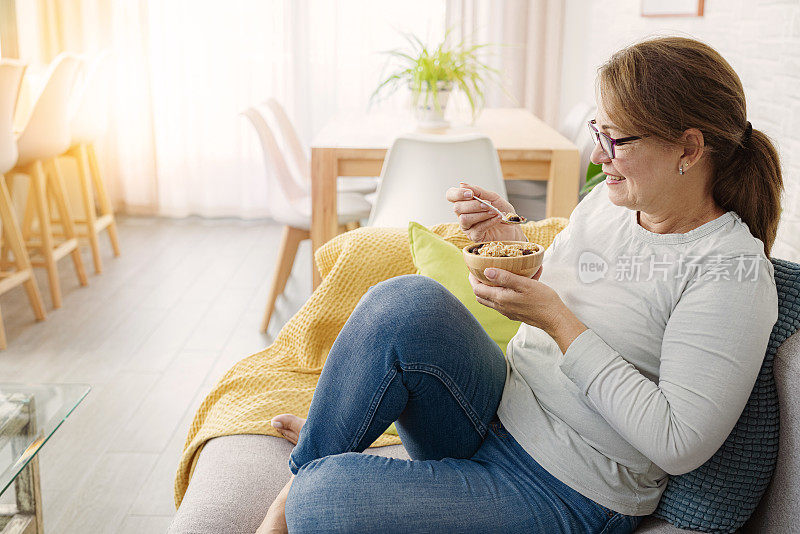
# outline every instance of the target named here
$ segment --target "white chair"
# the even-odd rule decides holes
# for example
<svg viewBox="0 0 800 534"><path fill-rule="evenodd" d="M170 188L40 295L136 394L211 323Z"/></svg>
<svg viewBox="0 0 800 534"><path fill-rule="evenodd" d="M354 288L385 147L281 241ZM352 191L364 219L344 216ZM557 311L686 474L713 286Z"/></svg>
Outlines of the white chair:
<svg viewBox="0 0 800 534"><path fill-rule="evenodd" d="M559 129L560 133L575 144L578 148L580 152L580 161L579 178L582 186L584 180L590 159L591 152L593 151L595 144L589 133L586 125L587 121L593 118L596 112L596 107L585 102L579 102L572 108L565 118Z"/></svg>
<svg viewBox="0 0 800 534"><path fill-rule="evenodd" d="M81 62L72 54L61 54L52 62L43 87L33 106L30 116L17 139L19 157L16 167L12 172L25 174L30 177L27 205L21 232L32 257L35 251L43 256L43 262L32 261L33 266L43 266L47 269L53 307L58 309L62 303L59 277L56 262L67 254L71 255L80 284L85 287L88 283L80 252L66 189L57 158L69 148L71 140L69 121L69 104L74 84ZM37 217L39 241L32 241L34 211ZM51 222L50 209L51 200L55 204L59 218ZM53 231L52 224L58 224L62 230L56 235ZM63 241L56 244L54 237L64 237Z"/></svg>
<svg viewBox="0 0 800 534"><path fill-rule="evenodd" d="M294 180L277 142L269 121L269 108L264 104L248 108L244 113L256 130L263 149L267 172L269 191L268 206L273 218L284 225L282 238L276 267L261 328L261 332L266 332L278 296L282 293L291 272L299 243L310 238L311 210L310 184L302 185ZM341 233L349 228L358 226L358 221L369 216L371 205L358 193L339 193L337 199L339 229Z"/></svg>
<svg viewBox="0 0 800 534"><path fill-rule="evenodd" d="M300 175L299 180L304 184L310 183L310 162L306 148L302 145L297 132L281 104L275 98L269 98L266 105L274 115L278 129L289 153L287 158L295 168ZM375 192L378 185L378 179L374 177L348 177L337 179L337 193L352 193L371 194Z"/></svg>
<svg viewBox="0 0 800 534"><path fill-rule="evenodd" d="M75 103L70 122L71 138L71 146L66 155L74 157L77 164L84 218L76 218L75 223L86 230L78 235L88 239L92 253L95 272L99 274L102 270L102 262L99 249L98 234L106 228L114 254L117 258L120 254L118 237L113 209L100 173L94 143L107 131L109 106L109 93L111 85L111 54L106 52L97 57L88 67L85 78L75 92ZM100 206L100 212L98 216L95 200L95 193Z"/></svg>
<svg viewBox="0 0 800 534"><path fill-rule="evenodd" d="M45 319L44 307L25 245L20 230L5 179L4 174L14 168L18 159L17 143L13 131L14 112L20 86L25 69L25 65L14 61L4 60L0 63L0 223L2 227L1 239L3 251L10 250L14 257L14 261L0 263L0 295L23 283L36 318L41 321ZM6 349L6 337L1 314L0 317L0 349ZM12 270L5 270L9 267L16 267Z"/></svg>
<svg viewBox="0 0 800 534"><path fill-rule="evenodd" d="M369 226L392 227L406 227L409 221L415 221L426 226L454 221L453 204L445 199L446 190L462 181L496 192L503 198L507 198L506 189L496 149L488 137L478 134L455 136L410 134L396 138L386 157L376 200L368 224Z"/></svg>

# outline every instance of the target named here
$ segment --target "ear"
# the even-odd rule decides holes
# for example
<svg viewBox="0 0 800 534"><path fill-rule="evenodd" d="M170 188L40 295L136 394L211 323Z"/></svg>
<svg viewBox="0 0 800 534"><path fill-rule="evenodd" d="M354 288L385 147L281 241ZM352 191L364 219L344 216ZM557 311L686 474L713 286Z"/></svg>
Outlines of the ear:
<svg viewBox="0 0 800 534"><path fill-rule="evenodd" d="M682 136L681 141L684 147L683 151L680 157L679 165L682 165L685 171L694 166L703 156L705 147L703 134L699 129L693 128L685 130Z"/></svg>

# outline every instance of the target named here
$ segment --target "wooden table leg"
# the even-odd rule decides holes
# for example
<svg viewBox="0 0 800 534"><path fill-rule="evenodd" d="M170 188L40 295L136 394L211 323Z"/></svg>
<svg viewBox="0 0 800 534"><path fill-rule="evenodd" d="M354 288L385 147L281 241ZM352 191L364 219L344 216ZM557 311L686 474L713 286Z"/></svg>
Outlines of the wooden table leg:
<svg viewBox="0 0 800 534"><path fill-rule="evenodd" d="M318 248L331 239L336 236L338 226L336 184L337 170L336 149L326 148L311 148L311 191L312 203L311 226L313 289L317 287L321 281L321 277L314 261L314 254Z"/></svg>
<svg viewBox="0 0 800 534"><path fill-rule="evenodd" d="M554 150L551 159L549 177L547 184L546 217L563 217L568 218L578 202L580 157L578 150Z"/></svg>

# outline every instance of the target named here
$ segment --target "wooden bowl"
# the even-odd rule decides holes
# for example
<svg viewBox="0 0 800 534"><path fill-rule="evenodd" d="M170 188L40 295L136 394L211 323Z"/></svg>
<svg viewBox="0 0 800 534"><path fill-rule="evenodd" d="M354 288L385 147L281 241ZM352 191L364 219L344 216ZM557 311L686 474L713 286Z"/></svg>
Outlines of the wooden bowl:
<svg viewBox="0 0 800 534"><path fill-rule="evenodd" d="M532 277L537 271L542 263L545 248L541 244L536 244L538 250L532 254L514 257L496 257L480 256L471 251L476 248L489 242L482 242L468 245L463 248L463 255L467 266L470 272L483 282L489 285L494 285L485 277L484 272L485 268L493 267L506 270L525 277ZM499 241L504 244L529 243L525 241Z"/></svg>

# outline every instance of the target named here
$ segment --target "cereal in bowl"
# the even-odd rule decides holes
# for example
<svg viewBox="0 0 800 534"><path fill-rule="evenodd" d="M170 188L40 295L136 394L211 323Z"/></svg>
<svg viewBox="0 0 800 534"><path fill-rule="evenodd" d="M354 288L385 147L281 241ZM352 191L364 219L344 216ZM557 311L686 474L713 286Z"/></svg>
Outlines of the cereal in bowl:
<svg viewBox="0 0 800 534"><path fill-rule="evenodd" d="M490 242L479 246L474 249L474 253L481 256L494 257L517 257L532 254L538 251L538 246L534 243L515 243L505 244L501 242Z"/></svg>

